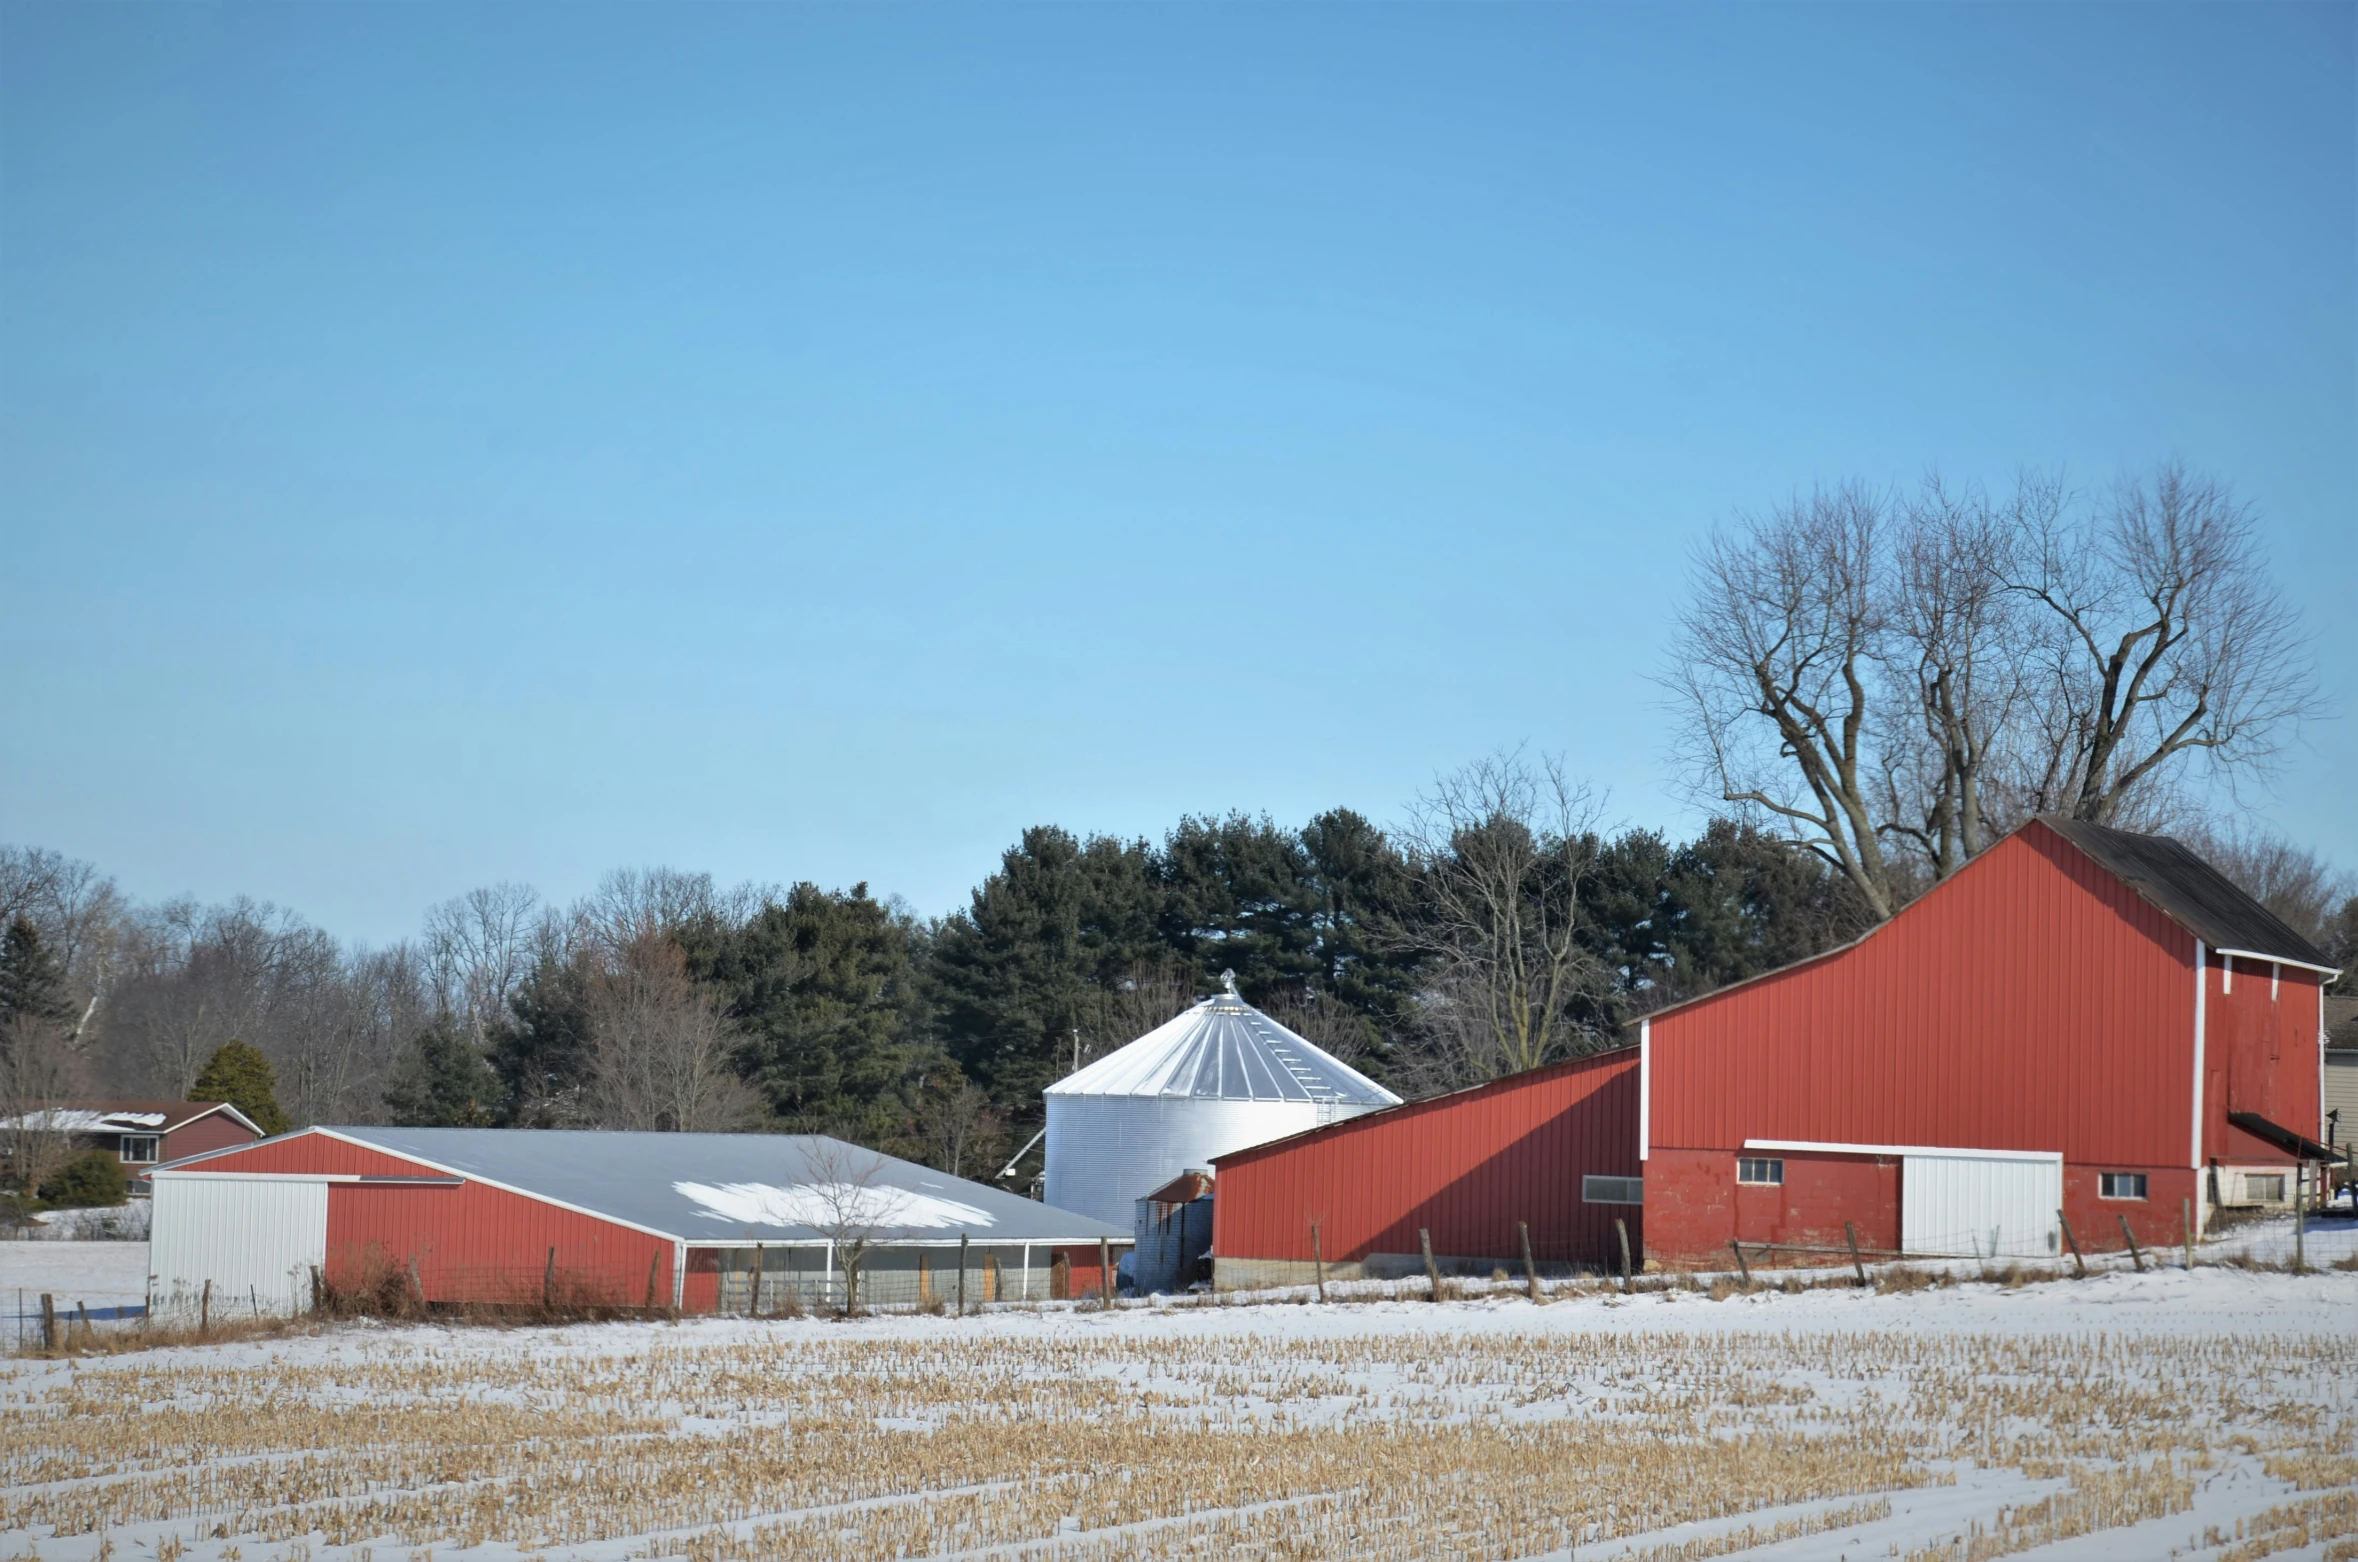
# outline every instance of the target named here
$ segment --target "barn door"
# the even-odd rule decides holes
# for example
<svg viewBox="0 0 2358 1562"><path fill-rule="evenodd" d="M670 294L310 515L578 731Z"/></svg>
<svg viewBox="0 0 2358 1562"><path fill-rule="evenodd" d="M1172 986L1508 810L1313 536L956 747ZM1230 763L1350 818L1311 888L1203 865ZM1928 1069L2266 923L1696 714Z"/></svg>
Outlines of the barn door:
<svg viewBox="0 0 2358 1562"><path fill-rule="evenodd" d="M2046 1259L2060 1251L2058 1212L2062 1205L2061 1158L2004 1157L1969 1154L1908 1154L1904 1157L1901 1182L1902 1250L1910 1255Z"/></svg>
<svg viewBox="0 0 2358 1562"><path fill-rule="evenodd" d="M310 1272L326 1263L329 1187L325 1179L305 1180L167 1172L155 1178L150 1255L155 1304L160 1312L224 1317L247 1313L286 1317L311 1307Z"/></svg>

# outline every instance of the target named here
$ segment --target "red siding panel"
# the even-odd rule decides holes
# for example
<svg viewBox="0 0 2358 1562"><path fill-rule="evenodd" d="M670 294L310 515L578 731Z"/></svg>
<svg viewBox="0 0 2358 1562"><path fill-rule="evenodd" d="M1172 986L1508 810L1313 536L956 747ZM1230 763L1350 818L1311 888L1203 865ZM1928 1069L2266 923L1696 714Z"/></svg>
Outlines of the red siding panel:
<svg viewBox="0 0 2358 1562"><path fill-rule="evenodd" d="M1642 1238L1639 1206L1583 1203L1583 1175L1636 1176L1636 1053L1623 1051L1532 1072L1474 1090L1376 1113L1218 1160L1214 1207L1214 1251L1222 1257L1308 1261L1313 1257L1309 1223L1319 1221L1323 1256L1332 1262L1359 1260L1372 1253L1416 1253L1419 1228L1430 1229L1437 1254L1510 1258L1519 1252L1518 1220L1529 1222L1536 1257L1602 1263L1615 1251L1614 1217L1628 1221L1633 1244Z"/></svg>
<svg viewBox="0 0 2358 1562"><path fill-rule="evenodd" d="M2320 978L2316 973L2278 966L2259 961L2234 958L2231 991L2226 968L2230 957L2210 954L2205 973L2205 1157L2250 1162L2290 1164L2291 1157L2233 1128L2226 1120L2229 1112L2254 1112L2296 1132L2313 1133L2322 1113L2319 1076Z"/></svg>
<svg viewBox="0 0 2358 1562"><path fill-rule="evenodd" d="M653 1266L657 1305L670 1304L673 1245L664 1239L479 1183L456 1186L336 1184L329 1189L328 1254L330 1277L346 1285L388 1266L404 1271L414 1264L429 1301L513 1303L540 1301L553 1251L556 1296L560 1301L628 1306L645 1305Z"/></svg>
<svg viewBox="0 0 2358 1562"><path fill-rule="evenodd" d="M1684 1262L1722 1262L1734 1219L1734 1155L1748 1139L2061 1151L2068 1167L2185 1168L2192 1144L2194 938L2052 831L2036 824L2003 841L1855 946L1655 1017L1651 1025L1649 1212L1655 1253ZM1724 1178L1726 1196L1708 1194L1695 1178ZM2240 1050L2214 1065L2229 1077L2242 1067ZM1880 1222L1881 1192L1863 1209ZM1822 1233L1821 1214L1795 1217ZM1705 1152L1692 1166L1674 1153Z"/></svg>
<svg viewBox="0 0 2358 1562"><path fill-rule="evenodd" d="M256 1144L250 1148L213 1156L190 1170L229 1172L329 1175L437 1175L432 1168L376 1149L352 1144L315 1129Z"/></svg>
<svg viewBox="0 0 2358 1562"><path fill-rule="evenodd" d="M213 1112L163 1136L159 1148L159 1159L170 1160L257 1141L258 1135L224 1113Z"/></svg>
<svg viewBox="0 0 2358 1562"><path fill-rule="evenodd" d="M1996 845L1945 884L1852 948L1655 1018L1652 1027L1652 1142L1666 1147L1734 1149L1747 1138L2059 1150L2071 1161L2183 1162L2191 1141L2193 938L2055 834L2036 825Z"/></svg>

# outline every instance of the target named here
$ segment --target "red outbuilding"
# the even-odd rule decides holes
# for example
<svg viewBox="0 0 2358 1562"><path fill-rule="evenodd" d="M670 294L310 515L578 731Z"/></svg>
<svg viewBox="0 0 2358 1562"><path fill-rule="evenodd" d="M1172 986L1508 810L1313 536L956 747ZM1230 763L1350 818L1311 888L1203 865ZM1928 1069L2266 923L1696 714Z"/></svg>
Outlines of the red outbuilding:
<svg viewBox="0 0 2358 1562"><path fill-rule="evenodd" d="M2175 1243L2218 1207L2282 1205L2298 1194L2303 1164L2332 1157L2308 1135L2319 1121L2327 960L2306 940L2178 842L2074 821L2031 821L1855 943L1658 1012L1637 1025L1637 1045L1353 1120L1218 1159L1214 1255L1223 1286L1306 1278L1315 1221L1324 1260L1399 1273L1421 1260L1419 1232L1429 1232L1438 1256L1514 1263L1527 1225L1538 1258L1615 1266L1621 1230L1656 1266L1729 1266L1734 1243L1802 1258L1840 1254L2053 1257L2070 1237L2086 1249Z"/></svg>
<svg viewBox="0 0 2358 1562"><path fill-rule="evenodd" d="M820 1136L434 1128L318 1127L156 1168L151 1257L157 1305L289 1313L311 1306L321 1290L403 1298L414 1304L559 1305L733 1310L843 1301L847 1270L857 1266L861 1302L996 1301L1084 1294L1102 1285L1100 1256L1130 1234L1004 1191Z"/></svg>

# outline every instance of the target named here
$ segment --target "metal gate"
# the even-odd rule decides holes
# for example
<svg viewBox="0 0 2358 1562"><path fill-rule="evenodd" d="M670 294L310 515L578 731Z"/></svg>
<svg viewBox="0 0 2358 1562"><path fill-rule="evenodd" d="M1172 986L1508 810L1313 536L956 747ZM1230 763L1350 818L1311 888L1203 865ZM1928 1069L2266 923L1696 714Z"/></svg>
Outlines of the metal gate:
<svg viewBox="0 0 2358 1562"><path fill-rule="evenodd" d="M2016 1258L2047 1258L2060 1252L2059 1210L2062 1204L2062 1159L2059 1153L1944 1150L1904 1153L1901 1182L1901 1243L1903 1252L1928 1256Z"/></svg>

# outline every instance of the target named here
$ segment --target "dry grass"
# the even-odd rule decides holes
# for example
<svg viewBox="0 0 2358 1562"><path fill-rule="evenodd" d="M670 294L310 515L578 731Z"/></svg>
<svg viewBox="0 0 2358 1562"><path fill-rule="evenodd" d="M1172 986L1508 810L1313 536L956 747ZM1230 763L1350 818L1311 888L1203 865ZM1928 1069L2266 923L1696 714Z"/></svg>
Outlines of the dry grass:
<svg viewBox="0 0 2358 1562"><path fill-rule="evenodd" d="M2197 1474L2227 1455L2255 1461L2303 1495L2242 1544L2286 1549L2345 1535L2358 1430L2310 1392L2358 1369L2358 1345L2341 1339L2035 1337L1903 1331L1808 1334L1368 1333L1321 1339L1248 1332L1057 1332L943 1324L879 1340L814 1321L710 1336L638 1329L561 1336L542 1348L434 1331L350 1331L282 1352L115 1357L0 1376L0 1528L89 1538L119 1531L168 1562L236 1562L241 1547L270 1547L272 1562L306 1562L315 1547L369 1548L378 1557L497 1542L524 1549L627 1540L629 1554L706 1560L931 1556L995 1548L1075 1559L1512 1557L1643 1536L1675 1525L1725 1520L1718 1536L1639 1551L1639 1562L1709 1556L1880 1518L1895 1494L1951 1481L1960 1465L2008 1466L2070 1485L1922 1558L1966 1562L2187 1508Z"/></svg>

